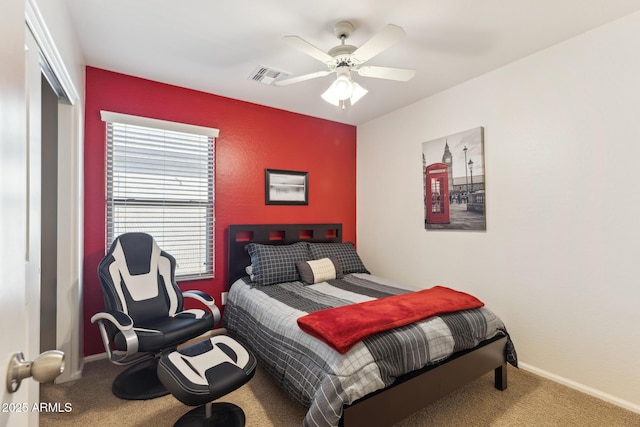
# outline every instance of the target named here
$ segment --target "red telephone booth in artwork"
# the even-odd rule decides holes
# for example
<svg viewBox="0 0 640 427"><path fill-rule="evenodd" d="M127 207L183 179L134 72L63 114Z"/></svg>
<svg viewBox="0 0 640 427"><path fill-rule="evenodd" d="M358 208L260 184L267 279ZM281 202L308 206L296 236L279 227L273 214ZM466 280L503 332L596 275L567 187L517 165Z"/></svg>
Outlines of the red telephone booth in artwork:
<svg viewBox="0 0 640 427"><path fill-rule="evenodd" d="M448 182L448 166L444 163L435 163L426 167L426 222L430 224L446 223L450 223L450 209Z"/></svg>

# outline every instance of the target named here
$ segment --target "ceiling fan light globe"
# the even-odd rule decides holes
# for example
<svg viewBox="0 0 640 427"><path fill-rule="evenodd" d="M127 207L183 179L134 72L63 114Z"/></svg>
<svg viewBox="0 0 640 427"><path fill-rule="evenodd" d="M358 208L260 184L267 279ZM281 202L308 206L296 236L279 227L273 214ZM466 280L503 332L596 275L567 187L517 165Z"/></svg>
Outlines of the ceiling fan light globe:
<svg viewBox="0 0 640 427"><path fill-rule="evenodd" d="M368 93L368 90L364 88L357 83L353 82L353 93L351 97L350 96L351 105L353 105L365 95Z"/></svg>
<svg viewBox="0 0 640 427"><path fill-rule="evenodd" d="M325 101L335 106L339 106L340 102L337 97L333 94L332 87L331 87L325 91L321 96Z"/></svg>
<svg viewBox="0 0 640 427"><path fill-rule="evenodd" d="M344 75L340 75L332 85L332 91L336 97L340 100L345 100L350 98L353 92L353 85L351 81L348 77Z"/></svg>

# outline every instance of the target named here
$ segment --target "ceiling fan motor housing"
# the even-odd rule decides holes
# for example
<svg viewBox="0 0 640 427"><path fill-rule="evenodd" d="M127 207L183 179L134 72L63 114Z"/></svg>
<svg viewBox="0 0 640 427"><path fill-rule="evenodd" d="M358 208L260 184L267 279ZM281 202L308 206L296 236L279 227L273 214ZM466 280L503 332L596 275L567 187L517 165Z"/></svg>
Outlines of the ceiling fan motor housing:
<svg viewBox="0 0 640 427"><path fill-rule="evenodd" d="M352 60L351 54L358 48L351 45L339 45L329 50L328 54L336 59L335 64L335 68L345 65L351 66L355 65Z"/></svg>
<svg viewBox="0 0 640 427"><path fill-rule="evenodd" d="M345 44L345 40L349 37L354 28L354 27L349 21L342 21L335 24L334 29L334 34L341 40L342 44L334 47L328 51L329 55L336 59L333 65L333 69L345 66L351 67L355 65L352 60L351 54L358 49L354 46Z"/></svg>

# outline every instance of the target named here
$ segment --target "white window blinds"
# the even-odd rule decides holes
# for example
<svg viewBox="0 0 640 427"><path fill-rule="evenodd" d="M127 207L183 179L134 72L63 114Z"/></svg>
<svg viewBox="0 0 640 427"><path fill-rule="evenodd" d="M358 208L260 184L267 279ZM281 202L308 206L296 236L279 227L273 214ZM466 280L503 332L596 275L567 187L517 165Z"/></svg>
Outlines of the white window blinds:
<svg viewBox="0 0 640 427"><path fill-rule="evenodd" d="M126 232L139 231L152 235L162 249L175 257L177 262L176 277L183 280L214 276L214 139L219 132L214 129L106 112L102 112L102 118L107 124L107 247L119 235Z"/></svg>

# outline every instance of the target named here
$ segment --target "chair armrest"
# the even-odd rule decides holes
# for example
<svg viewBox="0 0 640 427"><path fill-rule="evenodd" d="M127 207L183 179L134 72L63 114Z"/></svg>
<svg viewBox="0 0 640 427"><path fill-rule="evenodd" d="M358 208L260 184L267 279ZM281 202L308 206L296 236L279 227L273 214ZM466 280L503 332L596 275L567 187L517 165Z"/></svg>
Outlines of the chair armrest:
<svg viewBox="0 0 640 427"><path fill-rule="evenodd" d="M205 305L211 312L214 318L214 324L216 324L220 321L221 315L220 311L216 305L213 297L204 292L197 290L190 290L188 291L184 291L181 295L185 298L190 298L195 299L199 301Z"/></svg>
<svg viewBox="0 0 640 427"><path fill-rule="evenodd" d="M111 311L107 312L102 312L98 313L91 317L91 322L95 323L101 320L107 320L115 326L121 331L128 330L133 328L133 321L130 316L123 312L119 311Z"/></svg>
<svg viewBox="0 0 640 427"><path fill-rule="evenodd" d="M118 364L126 364L133 362L124 360L129 358L133 355L137 353L139 345L137 336L133 328L133 321L130 316L123 312L119 311L99 312L90 318L92 323L98 323L99 329L107 355L112 362ZM109 335L104 322L107 321L116 327L121 332L126 344L126 351L116 350L112 350Z"/></svg>

